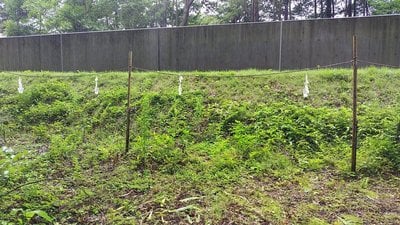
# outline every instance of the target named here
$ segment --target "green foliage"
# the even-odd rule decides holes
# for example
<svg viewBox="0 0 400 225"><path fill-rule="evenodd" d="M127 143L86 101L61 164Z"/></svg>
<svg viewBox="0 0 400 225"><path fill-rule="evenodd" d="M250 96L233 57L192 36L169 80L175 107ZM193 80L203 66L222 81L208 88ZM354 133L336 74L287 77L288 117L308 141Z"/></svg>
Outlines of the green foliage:
<svg viewBox="0 0 400 225"><path fill-rule="evenodd" d="M40 223L40 219L41 220L47 224L52 224L50 223L54 220L44 211L40 210L29 210L17 209L13 209L11 213L11 215L15 216L18 222L18 224L37 223Z"/></svg>
<svg viewBox="0 0 400 225"><path fill-rule="evenodd" d="M98 0L94 1L82 0L6 0L0 6L2 24L8 36L15 36L32 34L110 30L155 27L169 27L187 25L194 25L253 22L253 15L255 22L264 21L274 21L337 16L347 17L351 4L334 4L328 9L328 2L322 1L320 6L309 0L288 2L290 1L232 0L172 0L157 0ZM358 2L355 9L358 15L371 12L375 15L399 13L400 5L399 0L373 0L367 3ZM189 17L186 24L186 14Z"/></svg>
<svg viewBox="0 0 400 225"><path fill-rule="evenodd" d="M4 3L4 10L3 15L5 22L4 26L8 36L16 36L30 34L62 32L77 32L99 30L109 30L154 27L165 27L169 25L178 26L183 19L183 13L185 4L183 0L179 0L175 2L168 1L158 2L147 0L138 0L134 1L120 0L107 0L91 1L69 0L62 1L58 0L6 0ZM191 6L189 10L198 15L202 5L199 2ZM190 23L199 24L197 16L190 18Z"/></svg>
<svg viewBox="0 0 400 225"><path fill-rule="evenodd" d="M327 225L330 223L325 222L325 221L318 218L311 218L309 222L306 224L311 225Z"/></svg>
<svg viewBox="0 0 400 225"><path fill-rule="evenodd" d="M151 73L135 73L131 101L131 143L129 152L125 155L126 103L126 74L118 73L103 74L100 96L94 95L88 84L92 84L92 78L79 77L70 80L31 78L24 80L25 92L19 95L11 84L15 84L15 78L5 74L0 79L0 130L7 133L0 137L0 145L12 146L13 152L0 151L0 210L2 223L23 224L58 223L62 224L125 223L190 222L204 224L223 223L227 221L243 224L264 223L325 224L329 221L339 224L359 220L342 213L348 210L343 202L357 197L357 207L350 204L351 210L371 209L371 198L377 201L385 197L379 192L395 188L400 167L400 124L397 86L400 80L395 70L370 68L360 71L360 93L359 126L358 173L362 179L358 181L347 180L351 153L351 110L347 97L349 90L348 70L319 70L308 74L313 85L321 88L311 88L313 96L305 100L301 95L304 74L291 74L259 78L234 78L214 79L206 78L210 73L193 71L198 77L185 77L184 93L180 97L169 77L155 76ZM378 221L384 223L398 219L395 214L384 217L378 213L364 222ZM213 75L230 76L236 73L247 75L263 71L213 72ZM393 194L383 200L393 202ZM378 179L382 175L389 179L384 181ZM385 206L392 204L380 202Z"/></svg>
<svg viewBox="0 0 400 225"><path fill-rule="evenodd" d="M51 160L52 159L57 159L62 158L66 159L70 157L73 152L77 150L77 146L82 143L82 135L79 130L76 130L67 135L52 135L50 142L50 151L49 151Z"/></svg>
<svg viewBox="0 0 400 225"><path fill-rule="evenodd" d="M344 215L340 217L339 217L337 222L335 224L352 225L358 225L363 224L363 223L362 219L356 216L350 215Z"/></svg>
<svg viewBox="0 0 400 225"><path fill-rule="evenodd" d="M32 34L33 30L31 27L24 25L22 25L14 21L8 20L6 22L5 20L3 27L4 25L5 34L6 32L7 36L20 36Z"/></svg>
<svg viewBox="0 0 400 225"><path fill-rule="evenodd" d="M173 138L167 135L161 135L153 134L145 137L138 136L135 141L135 145L134 148L137 155L138 164L139 168L160 169L168 173L174 173L183 163L184 155L185 155L183 151L175 146Z"/></svg>
<svg viewBox="0 0 400 225"><path fill-rule="evenodd" d="M76 95L70 91L70 88L65 83L57 82L46 82L33 87L23 94L19 96L13 109L13 114L21 119L25 123L32 124L49 123L53 123L57 121L63 121L64 123L71 122L71 113L76 105Z"/></svg>
<svg viewBox="0 0 400 225"><path fill-rule="evenodd" d="M259 150L252 152L250 156L250 168L258 172L266 173L268 174L272 174L277 177L288 177L294 175L299 171L293 164L289 157L281 153L272 151L267 148L264 148Z"/></svg>
<svg viewBox="0 0 400 225"><path fill-rule="evenodd" d="M225 0L221 8L219 8L220 15L220 19L222 22L229 23L250 22L251 20L251 3L246 1L238 0Z"/></svg>
<svg viewBox="0 0 400 225"><path fill-rule="evenodd" d="M83 107L83 113L87 114L87 123L93 127L98 127L105 124L109 127L118 127L122 126L125 121L126 117L126 106L125 108L126 100L126 90L122 88L118 88L107 91L104 91L101 95L93 99L89 99Z"/></svg>
<svg viewBox="0 0 400 225"><path fill-rule="evenodd" d="M40 103L37 105L24 112L22 118L25 121L30 124L34 124L41 123L45 122L52 123L56 121L61 121L68 117L70 115L68 115L73 106L74 105L57 101L53 103L49 105L50 104L44 104Z"/></svg>
<svg viewBox="0 0 400 225"><path fill-rule="evenodd" d="M75 99L71 92L71 88L66 83L60 82L49 81L39 84L35 85L27 90L20 98L19 105L17 105L21 108L29 107L33 105L36 105L40 103L45 104L51 104L57 101L69 101Z"/></svg>
<svg viewBox="0 0 400 225"><path fill-rule="evenodd" d="M400 1L398 0L374 0L369 3L371 6L373 10L373 14L375 15L390 14L396 14L400 13Z"/></svg>
<svg viewBox="0 0 400 225"><path fill-rule="evenodd" d="M360 135L362 139L359 151L360 153L361 169L366 172L377 173L384 168L394 171L400 171L400 159L399 124L400 119L396 110L392 111L388 109L384 109L378 112L368 113L368 115L362 116L360 119Z"/></svg>
<svg viewBox="0 0 400 225"><path fill-rule="evenodd" d="M23 8L24 0L5 0L4 3L4 11L8 18L9 19L4 22L4 29L7 35L10 36L15 36L22 35L31 34L32 30L33 30L31 26L24 24L28 20L27 11Z"/></svg>
<svg viewBox="0 0 400 225"><path fill-rule="evenodd" d="M50 29L51 31L50 23L51 17L46 16L51 13L52 13L57 6L58 2L57 0L25 0L23 5L22 8L28 12L28 17L30 18L29 22L32 27L36 30L37 30L37 33L47 33Z"/></svg>

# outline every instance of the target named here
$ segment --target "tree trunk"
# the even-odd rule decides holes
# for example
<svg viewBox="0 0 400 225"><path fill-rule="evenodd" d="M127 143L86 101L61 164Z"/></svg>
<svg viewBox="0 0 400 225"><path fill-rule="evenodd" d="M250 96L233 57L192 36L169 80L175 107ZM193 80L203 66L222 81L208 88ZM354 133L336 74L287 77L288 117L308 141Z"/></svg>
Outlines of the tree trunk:
<svg viewBox="0 0 400 225"><path fill-rule="evenodd" d="M252 21L254 22L258 22L259 20L259 0L252 0Z"/></svg>
<svg viewBox="0 0 400 225"><path fill-rule="evenodd" d="M347 9L347 13L349 17L352 17L352 5L351 0L347 0L349 1L348 4Z"/></svg>
<svg viewBox="0 0 400 225"><path fill-rule="evenodd" d="M273 15L275 22L276 20L280 21L282 20L283 10L282 8L282 4L281 0L273 0L273 5L274 9L273 11L274 15Z"/></svg>
<svg viewBox="0 0 400 225"><path fill-rule="evenodd" d="M194 1L195 0L185 0L185 4L184 9L182 21L181 20L180 26L186 26L188 25L188 21L190 9Z"/></svg>
<svg viewBox="0 0 400 225"><path fill-rule="evenodd" d="M326 6L325 17L327 18L331 18L332 16L332 0L327 0L326 2Z"/></svg>
<svg viewBox="0 0 400 225"><path fill-rule="evenodd" d="M160 22L160 26L162 27L166 27L167 25L167 15L169 3L169 0L164 0L163 3L163 10L162 17Z"/></svg>
<svg viewBox="0 0 400 225"><path fill-rule="evenodd" d="M354 0L353 3L353 16L356 16L357 14L357 5L355 4L357 4L356 0Z"/></svg>
<svg viewBox="0 0 400 225"><path fill-rule="evenodd" d="M323 2L325 1L321 0L320 1L320 17L324 17L324 6Z"/></svg>
<svg viewBox="0 0 400 225"><path fill-rule="evenodd" d="M116 29L120 28L119 23L119 17L118 10L119 12L118 7L116 4L116 6L113 11L114 11L114 29Z"/></svg>
<svg viewBox="0 0 400 225"><path fill-rule="evenodd" d="M365 1L364 4L364 16L368 16L369 15L369 11L368 6L369 8L368 4L368 0L363 0Z"/></svg>
<svg viewBox="0 0 400 225"><path fill-rule="evenodd" d="M178 5L177 0L175 0L173 1L174 7L174 11L175 19L174 26L178 26L179 25L178 16Z"/></svg>
<svg viewBox="0 0 400 225"><path fill-rule="evenodd" d="M317 18L317 0L314 0L314 18Z"/></svg>
<svg viewBox="0 0 400 225"><path fill-rule="evenodd" d="M289 0L284 0L284 20L288 20L288 13L289 15L288 10L289 12L288 8Z"/></svg>

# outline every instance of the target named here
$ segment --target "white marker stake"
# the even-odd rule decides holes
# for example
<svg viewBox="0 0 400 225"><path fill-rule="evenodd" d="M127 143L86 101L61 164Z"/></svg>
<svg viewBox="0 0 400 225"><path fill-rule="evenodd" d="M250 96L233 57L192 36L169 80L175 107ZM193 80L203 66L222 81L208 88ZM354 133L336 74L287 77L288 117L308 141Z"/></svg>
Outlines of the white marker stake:
<svg viewBox="0 0 400 225"><path fill-rule="evenodd" d="M309 96L309 90L308 83L309 85L308 77L309 76L305 75L305 79L303 93L303 97L306 98Z"/></svg>
<svg viewBox="0 0 400 225"><path fill-rule="evenodd" d="M19 76L18 83L18 91L21 95L23 93L24 89L22 84L22 80Z"/></svg>
<svg viewBox="0 0 400 225"><path fill-rule="evenodd" d="M182 83L183 77L181 76L179 76L179 81L178 94L181 95L182 95Z"/></svg>
<svg viewBox="0 0 400 225"><path fill-rule="evenodd" d="M99 93L98 82L98 78L96 75L95 82L95 86L94 91L95 95L98 95Z"/></svg>

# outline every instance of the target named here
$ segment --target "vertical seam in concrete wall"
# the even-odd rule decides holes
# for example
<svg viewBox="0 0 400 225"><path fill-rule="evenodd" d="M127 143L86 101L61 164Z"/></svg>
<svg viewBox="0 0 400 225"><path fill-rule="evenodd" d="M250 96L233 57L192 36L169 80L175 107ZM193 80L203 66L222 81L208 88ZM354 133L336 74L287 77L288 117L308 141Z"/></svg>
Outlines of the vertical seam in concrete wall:
<svg viewBox="0 0 400 225"><path fill-rule="evenodd" d="M279 71L281 71L282 61L282 43L283 27L283 21L281 21L280 24L280 42L279 46L280 44L279 49Z"/></svg>
<svg viewBox="0 0 400 225"><path fill-rule="evenodd" d="M60 58L61 70L63 73L64 69L63 50L63 43L62 34L60 34Z"/></svg>
<svg viewBox="0 0 400 225"><path fill-rule="evenodd" d="M157 29L157 68L159 72L161 68L161 66L160 63L161 65L160 59L161 61L160 56L160 29Z"/></svg>

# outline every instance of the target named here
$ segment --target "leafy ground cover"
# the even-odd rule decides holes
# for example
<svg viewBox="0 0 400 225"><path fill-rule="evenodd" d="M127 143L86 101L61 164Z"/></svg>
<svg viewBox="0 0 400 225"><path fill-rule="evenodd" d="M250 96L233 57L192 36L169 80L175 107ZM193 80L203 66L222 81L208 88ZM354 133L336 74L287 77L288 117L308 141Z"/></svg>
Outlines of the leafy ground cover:
<svg viewBox="0 0 400 225"><path fill-rule="evenodd" d="M184 72L183 95L178 95L178 78L154 73L133 73L131 149L125 154L126 92L127 75L121 72L99 73L59 73L43 72L35 77L21 77L25 90L21 95L17 91L17 76L6 73L0 73L0 143L2 147L0 154L0 224L400 224L400 117L399 113L400 93L400 70L371 68L359 70L359 137L357 174L350 173L351 105L351 69L337 69L295 72L265 76L249 76L275 72L254 70L214 72ZM310 97L304 100L302 93L305 74L310 79ZM93 93L95 75L99 78L100 95ZM24 72L25 75L36 76L34 72Z"/></svg>

